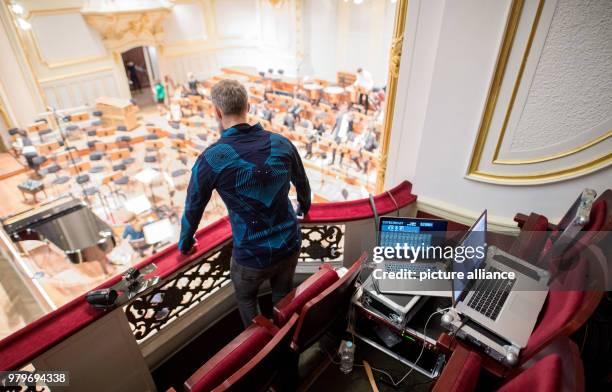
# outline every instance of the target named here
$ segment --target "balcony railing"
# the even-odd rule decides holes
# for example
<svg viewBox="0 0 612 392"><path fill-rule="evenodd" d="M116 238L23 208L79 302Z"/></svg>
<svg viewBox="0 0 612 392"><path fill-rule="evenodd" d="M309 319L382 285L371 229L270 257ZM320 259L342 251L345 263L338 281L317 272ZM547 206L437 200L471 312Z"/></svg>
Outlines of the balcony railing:
<svg viewBox="0 0 612 392"><path fill-rule="evenodd" d="M87 382L90 390L92 373L103 370L118 375L133 378L126 386L141 388L144 384L152 386L149 371L163 362L165 358L188 343L216 320L235 308L229 274L229 266L232 249L231 227L227 218L223 218L197 231L196 235L199 245L197 253L182 257L175 244L138 263L136 267L141 268L153 263L158 267L151 275L159 276L159 282L119 308L106 312L95 309L81 296L24 327L0 342L0 370L14 370L31 363L38 370L58 369L71 371L71 388L76 390L82 382ZM296 276L297 281L306 277L317 269L320 263L331 263L336 266L347 265L354 261L364 249L370 249L375 243L374 213L367 198L353 201L313 205L307 217L301 222L303 239ZM410 215L416 212L416 196L411 193L411 183L405 182L394 188L373 198L379 214L393 214ZM98 288L110 287L120 281L121 276L115 276ZM100 390L104 390L105 380L101 378ZM140 374L140 378L134 376L134 372Z"/></svg>

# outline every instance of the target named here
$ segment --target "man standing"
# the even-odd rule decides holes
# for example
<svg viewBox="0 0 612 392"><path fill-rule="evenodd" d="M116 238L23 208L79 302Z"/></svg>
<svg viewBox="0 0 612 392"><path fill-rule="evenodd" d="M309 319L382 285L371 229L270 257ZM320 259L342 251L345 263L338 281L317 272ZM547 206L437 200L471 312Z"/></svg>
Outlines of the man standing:
<svg viewBox="0 0 612 392"><path fill-rule="evenodd" d="M310 186L299 154L291 142L283 136L264 130L260 124L250 125L246 122L249 108L247 91L239 82L230 79L218 82L211 90L211 97L217 117L223 130L220 139L205 150L197 160L193 168L187 194L178 247L183 254L190 253L195 243L194 235L212 191L216 189L227 207L233 234L233 251L230 272L242 321L246 327L259 312L257 297L259 287L266 280L270 280L273 304L283 298L293 288L293 278L301 246L301 233L295 212L288 197L291 182L295 185L300 213L307 214L311 203Z"/></svg>
<svg viewBox="0 0 612 392"><path fill-rule="evenodd" d="M373 87L373 80L372 76L370 72L361 68L357 68L356 79L354 85L358 92L358 101L360 105L364 106L365 114L369 113L368 112L369 106L369 94Z"/></svg>

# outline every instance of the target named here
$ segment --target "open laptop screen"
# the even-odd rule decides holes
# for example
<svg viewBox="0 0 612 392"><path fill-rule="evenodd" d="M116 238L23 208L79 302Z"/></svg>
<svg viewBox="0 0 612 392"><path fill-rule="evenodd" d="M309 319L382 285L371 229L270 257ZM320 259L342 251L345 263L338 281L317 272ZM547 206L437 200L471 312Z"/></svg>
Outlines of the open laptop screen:
<svg viewBox="0 0 612 392"><path fill-rule="evenodd" d="M429 246L437 246L443 243L446 235L447 221L435 219L407 218L393 217L381 217L379 225L379 246L388 247L395 247L397 244L402 245L406 244L408 247Z"/></svg>
<svg viewBox="0 0 612 392"><path fill-rule="evenodd" d="M478 268L481 267L485 260L486 254L483 257L478 257L475 255L472 259L467 258L461 263L454 261L453 260L452 267L453 272L460 271L464 273L464 279L460 279L456 278L456 273L453 281L453 302L456 303L461 299L463 291L469 286L470 280L467 278L468 272L473 271ZM465 248L469 246L475 248L479 246L486 247L487 213L486 209L468 231L459 245Z"/></svg>

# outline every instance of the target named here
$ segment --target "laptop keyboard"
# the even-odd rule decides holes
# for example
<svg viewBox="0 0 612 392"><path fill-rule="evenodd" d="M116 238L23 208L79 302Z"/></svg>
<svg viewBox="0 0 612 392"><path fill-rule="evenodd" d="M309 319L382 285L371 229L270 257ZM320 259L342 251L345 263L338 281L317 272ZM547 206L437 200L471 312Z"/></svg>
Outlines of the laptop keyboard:
<svg viewBox="0 0 612 392"><path fill-rule="evenodd" d="M384 271L387 272L395 272L395 273L403 271L401 270L410 271L414 271L415 274L418 274L422 272L432 271L433 272L438 271L441 269L435 265L431 264L419 263L384 263Z"/></svg>
<svg viewBox="0 0 612 392"><path fill-rule="evenodd" d="M493 320L496 320L516 280L514 279L498 279L494 280L490 279L484 279L477 282L474 288L474 293L469 301L467 305L485 316ZM489 266L486 271L495 272L501 272L497 269Z"/></svg>

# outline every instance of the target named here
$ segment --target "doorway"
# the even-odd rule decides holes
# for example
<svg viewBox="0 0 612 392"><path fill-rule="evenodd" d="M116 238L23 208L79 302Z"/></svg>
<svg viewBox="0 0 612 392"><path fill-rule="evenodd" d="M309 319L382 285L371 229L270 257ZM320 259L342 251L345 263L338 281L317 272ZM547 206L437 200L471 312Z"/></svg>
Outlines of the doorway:
<svg viewBox="0 0 612 392"><path fill-rule="evenodd" d="M154 107L155 103L153 89L153 85L159 76L159 72L156 48L151 46L139 46L128 50L121 54L124 67L132 98L140 108Z"/></svg>

